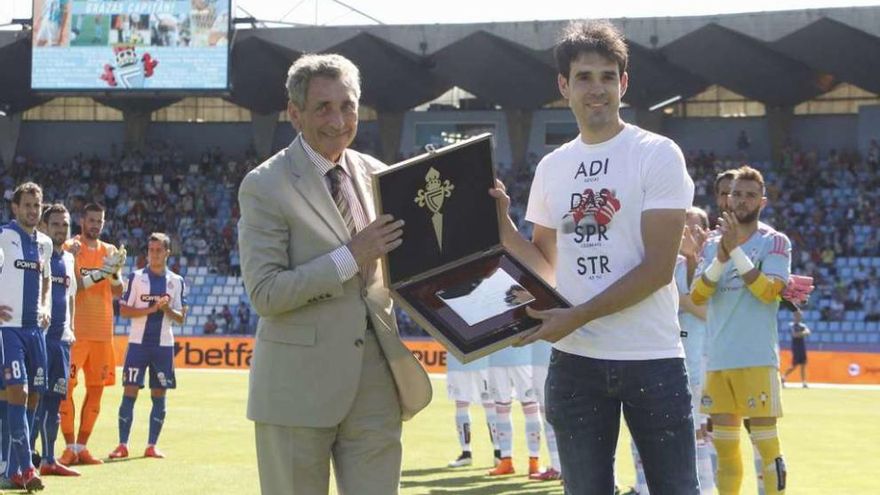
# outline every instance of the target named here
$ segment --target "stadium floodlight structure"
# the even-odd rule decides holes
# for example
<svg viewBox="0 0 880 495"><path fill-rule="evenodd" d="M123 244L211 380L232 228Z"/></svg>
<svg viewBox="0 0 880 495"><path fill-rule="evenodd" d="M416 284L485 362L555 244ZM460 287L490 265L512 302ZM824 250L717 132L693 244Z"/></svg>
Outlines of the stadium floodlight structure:
<svg viewBox="0 0 880 495"><path fill-rule="evenodd" d="M649 107L649 112L652 112L656 110L660 109L677 102L683 98L680 94L675 96L668 99L657 103Z"/></svg>

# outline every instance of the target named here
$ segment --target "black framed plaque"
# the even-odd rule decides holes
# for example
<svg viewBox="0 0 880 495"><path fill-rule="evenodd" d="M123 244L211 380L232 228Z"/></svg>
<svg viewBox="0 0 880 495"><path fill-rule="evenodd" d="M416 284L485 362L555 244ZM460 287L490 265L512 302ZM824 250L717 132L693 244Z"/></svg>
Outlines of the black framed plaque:
<svg viewBox="0 0 880 495"><path fill-rule="evenodd" d="M571 305L525 265L506 250L500 241L499 220L496 202L488 193L495 180L495 174L491 134L482 135L406 160L373 175L373 188L377 214L387 213L405 221L402 245L383 257L382 268L384 280L396 302L421 326L459 360L466 363L487 355L512 343L520 334L534 329L540 322L527 316L525 308L546 309Z"/></svg>

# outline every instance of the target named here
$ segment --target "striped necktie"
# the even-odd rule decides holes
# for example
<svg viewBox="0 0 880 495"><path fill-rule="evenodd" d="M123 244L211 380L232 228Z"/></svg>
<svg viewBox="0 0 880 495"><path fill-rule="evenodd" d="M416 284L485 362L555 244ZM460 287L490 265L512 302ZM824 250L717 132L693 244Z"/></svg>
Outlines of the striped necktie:
<svg viewBox="0 0 880 495"><path fill-rule="evenodd" d="M356 232L356 227L349 203L344 192L343 183L347 178L345 172L342 167L337 165L332 168L327 174L330 180L331 190L331 195L348 230L353 236Z"/></svg>

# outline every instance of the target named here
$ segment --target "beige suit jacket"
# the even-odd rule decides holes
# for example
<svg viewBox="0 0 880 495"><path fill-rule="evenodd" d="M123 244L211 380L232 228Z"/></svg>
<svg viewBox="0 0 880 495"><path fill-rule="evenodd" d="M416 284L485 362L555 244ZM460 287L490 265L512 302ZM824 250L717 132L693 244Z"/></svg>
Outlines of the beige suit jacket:
<svg viewBox="0 0 880 495"><path fill-rule="evenodd" d="M298 137L291 145L250 172L240 186L239 246L244 283L252 304L260 317L250 371L247 416L253 421L291 427L330 427L340 423L350 409L358 389L367 316L371 320L396 384L403 420L409 419L429 404L432 396L431 384L425 371L400 340L388 290L383 285L378 267L371 273L341 283L329 252L350 241L350 235L315 165L309 160ZM377 159L347 149L343 155L370 221L375 218L370 174L386 166Z"/></svg>

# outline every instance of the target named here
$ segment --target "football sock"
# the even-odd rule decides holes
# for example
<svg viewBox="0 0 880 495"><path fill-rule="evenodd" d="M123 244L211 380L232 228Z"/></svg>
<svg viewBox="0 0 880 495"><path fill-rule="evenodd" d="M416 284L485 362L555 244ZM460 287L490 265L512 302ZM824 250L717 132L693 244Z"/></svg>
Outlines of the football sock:
<svg viewBox="0 0 880 495"><path fill-rule="evenodd" d="M739 495L743 476L743 467L740 446L740 426L714 425L714 444L718 457L718 470L716 480L719 495Z"/></svg>
<svg viewBox="0 0 880 495"><path fill-rule="evenodd" d="M762 471L763 473L763 487L765 495L777 495L784 494L786 482L786 473L784 461L781 453L781 449L776 426L758 426L752 425L751 438L763 461Z"/></svg>
<svg viewBox="0 0 880 495"><path fill-rule="evenodd" d="M546 441L551 463L551 467L561 472L561 465L555 432L551 424L544 419L544 428ZM541 406L541 412L543 417L546 418L545 410Z"/></svg>
<svg viewBox="0 0 880 495"><path fill-rule="evenodd" d="M128 444L133 420L133 408L137 398L123 395L119 410L118 417L119 439L119 444Z"/></svg>
<svg viewBox="0 0 880 495"><path fill-rule="evenodd" d="M166 399L165 395L160 397L151 397L152 401L152 407L150 416L150 420L148 442L149 445L156 445L163 426L166 415Z"/></svg>
<svg viewBox="0 0 880 495"><path fill-rule="evenodd" d="M498 443L502 458L508 457L512 457L512 440L513 432L511 418L511 403L496 403L496 428Z"/></svg>
<svg viewBox="0 0 880 495"><path fill-rule="evenodd" d="M541 423L542 423L538 402L522 403L523 412L525 417L525 427L529 457L538 457L540 453L541 433Z"/></svg>
<svg viewBox="0 0 880 495"><path fill-rule="evenodd" d="M470 421L469 408L469 402L456 401L456 408L455 419L458 438L462 452L468 452L472 449L470 447L471 437Z"/></svg>
<svg viewBox="0 0 880 495"><path fill-rule="evenodd" d="M72 396L72 386L68 392L68 397L63 400L59 409L61 420L61 431L67 446L71 446L76 443L75 432L75 405Z"/></svg>
<svg viewBox="0 0 880 495"><path fill-rule="evenodd" d="M710 454L711 448L705 438L697 439L696 447L697 455L697 464L698 476L701 488L701 493L708 495L714 494L715 484L714 474L712 462Z"/></svg>
<svg viewBox="0 0 880 495"><path fill-rule="evenodd" d="M496 420L497 416L494 402L483 402L482 404L486 417L487 425L491 442L495 451L499 449L497 441L496 428Z"/></svg>
<svg viewBox="0 0 880 495"><path fill-rule="evenodd" d="M40 411L41 415L40 424L40 435L42 443L42 455L44 462L51 464L55 464L54 445L58 435L60 421L59 412L62 397L54 394L48 394L41 399L41 404Z"/></svg>
<svg viewBox="0 0 880 495"><path fill-rule="evenodd" d="M20 471L24 471L32 467L30 451L30 439L27 421L26 405L9 404L7 407L7 414L9 423L10 443L10 452L6 475L8 478Z"/></svg>
<svg viewBox="0 0 880 495"><path fill-rule="evenodd" d="M77 439L77 443L84 446L86 445L99 415L101 406L101 400L104 388L102 384L101 386L87 386L84 400L81 412L81 421Z"/></svg>
<svg viewBox="0 0 880 495"><path fill-rule="evenodd" d="M8 463L9 459L9 425L7 415L8 403L4 400L0 402L0 438L0 455L0 462L4 463Z"/></svg>

